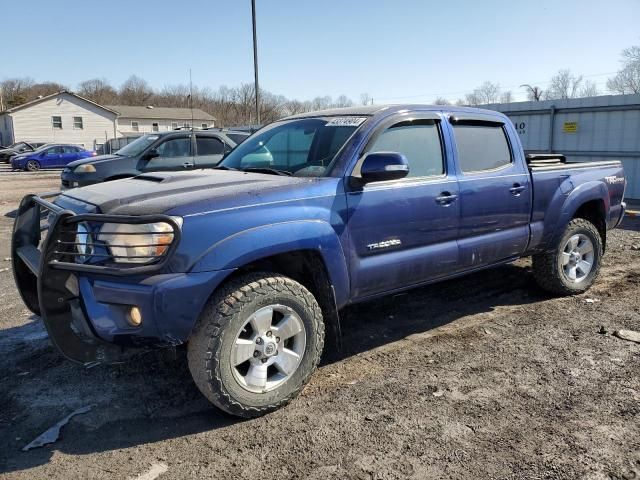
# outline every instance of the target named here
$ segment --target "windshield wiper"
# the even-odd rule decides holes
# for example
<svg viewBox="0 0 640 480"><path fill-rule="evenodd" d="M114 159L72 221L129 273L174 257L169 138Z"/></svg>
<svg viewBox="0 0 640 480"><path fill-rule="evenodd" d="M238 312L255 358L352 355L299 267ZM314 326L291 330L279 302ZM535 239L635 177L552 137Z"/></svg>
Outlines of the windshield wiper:
<svg viewBox="0 0 640 480"><path fill-rule="evenodd" d="M247 167L240 170L246 172L250 172L270 174L285 176L292 176L292 172L284 170L280 170L267 167Z"/></svg>

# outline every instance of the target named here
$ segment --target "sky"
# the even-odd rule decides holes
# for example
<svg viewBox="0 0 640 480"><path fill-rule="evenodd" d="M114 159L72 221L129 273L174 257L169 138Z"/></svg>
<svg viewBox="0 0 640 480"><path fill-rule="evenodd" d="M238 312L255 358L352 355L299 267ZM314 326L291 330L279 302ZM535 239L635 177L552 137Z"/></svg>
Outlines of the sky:
<svg viewBox="0 0 640 480"><path fill-rule="evenodd" d="M378 103L432 102L438 96L455 100L487 80L499 83L504 90L512 90L517 99L524 99L525 91L518 86L526 82L545 88L554 72L567 68L597 83L604 94L606 79L619 69L621 49L640 44L640 0L484 1L373 0L256 0L260 88L300 100L327 95L334 97L344 94L356 101L366 92ZM222 85L233 86L253 81L251 0L138 0L134 2L127 0L0 0L3 39L0 45L0 79L29 76L38 81L56 81L74 89L80 81L91 78L105 78L116 87L133 73L145 79L155 88L188 82L191 68L194 85L216 89Z"/></svg>

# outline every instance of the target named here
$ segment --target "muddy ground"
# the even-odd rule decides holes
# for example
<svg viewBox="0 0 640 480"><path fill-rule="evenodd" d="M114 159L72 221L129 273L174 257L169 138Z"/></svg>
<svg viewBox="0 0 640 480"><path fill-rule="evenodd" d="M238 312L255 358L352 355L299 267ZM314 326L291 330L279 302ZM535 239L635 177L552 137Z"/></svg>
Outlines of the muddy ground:
<svg viewBox="0 0 640 480"><path fill-rule="evenodd" d="M613 337L616 328L640 329L640 249L640 222L628 218L621 229L611 233L600 279L588 293L570 298L553 298L535 287L528 260L350 308L343 314L343 350L327 357L299 398L283 410L255 420L241 421L222 415L208 404L190 379L183 351L147 354L126 365L97 367L88 370L64 360L50 345L42 325L24 307L13 283L8 256L12 220L4 216L26 192L56 189L58 173L35 174L0 172L0 471L3 478L142 478L288 479L505 478L513 479L640 478L640 345ZM20 449L71 411L92 404L92 410L71 420L56 443L24 453Z"/></svg>

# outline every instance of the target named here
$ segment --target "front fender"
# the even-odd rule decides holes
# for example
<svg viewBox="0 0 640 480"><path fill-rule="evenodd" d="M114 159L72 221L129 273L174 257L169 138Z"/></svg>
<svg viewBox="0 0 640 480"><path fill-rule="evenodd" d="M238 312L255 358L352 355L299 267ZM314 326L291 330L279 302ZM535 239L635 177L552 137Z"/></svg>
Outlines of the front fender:
<svg viewBox="0 0 640 480"><path fill-rule="evenodd" d="M234 234L216 242L207 249L203 255L196 259L189 271L198 272L239 268L258 260L279 254L302 250L315 250L321 255L331 282L336 291L336 303L341 306L347 303L349 292L349 279L346 259L338 236L330 224L321 220L303 220L278 223L251 228Z"/></svg>

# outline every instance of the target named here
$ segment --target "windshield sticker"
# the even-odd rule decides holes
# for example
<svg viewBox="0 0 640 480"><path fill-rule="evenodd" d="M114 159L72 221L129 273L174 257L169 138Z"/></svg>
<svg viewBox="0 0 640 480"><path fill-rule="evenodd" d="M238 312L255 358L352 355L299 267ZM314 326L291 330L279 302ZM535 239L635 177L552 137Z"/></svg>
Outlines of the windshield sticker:
<svg viewBox="0 0 640 480"><path fill-rule="evenodd" d="M159 136L155 136L151 135L152 136L147 136L147 140L152 141L156 140L160 137Z"/></svg>
<svg viewBox="0 0 640 480"><path fill-rule="evenodd" d="M345 126L356 127L362 124L367 118L365 117L335 117L330 120L325 126Z"/></svg>

